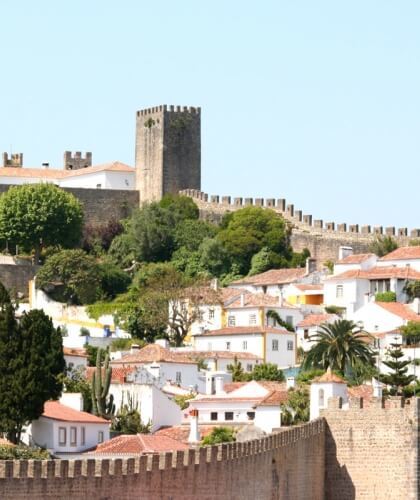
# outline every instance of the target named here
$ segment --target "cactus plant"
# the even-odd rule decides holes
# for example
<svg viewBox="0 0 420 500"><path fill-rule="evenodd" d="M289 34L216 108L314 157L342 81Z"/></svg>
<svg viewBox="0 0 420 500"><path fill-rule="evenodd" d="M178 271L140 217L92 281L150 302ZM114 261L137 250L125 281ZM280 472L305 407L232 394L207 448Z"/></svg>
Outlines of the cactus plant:
<svg viewBox="0 0 420 500"><path fill-rule="evenodd" d="M108 396L109 389L111 381L112 369L109 365L109 353L106 353L103 368L101 362L102 349L98 349L96 363L96 369L93 374L92 379L91 394L92 392L92 406L93 414L107 419L111 419L115 412L115 405L113 401L113 395Z"/></svg>

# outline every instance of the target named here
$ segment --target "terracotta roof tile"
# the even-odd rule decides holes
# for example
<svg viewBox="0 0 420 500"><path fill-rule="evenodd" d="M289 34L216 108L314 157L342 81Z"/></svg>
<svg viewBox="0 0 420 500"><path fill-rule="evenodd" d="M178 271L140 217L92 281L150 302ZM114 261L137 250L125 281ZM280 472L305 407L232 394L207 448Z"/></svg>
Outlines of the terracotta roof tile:
<svg viewBox="0 0 420 500"><path fill-rule="evenodd" d="M88 413L86 412L78 411L62 404L58 401L47 401L44 405L44 409L42 417L57 420L62 421L99 424L109 423L107 420Z"/></svg>
<svg viewBox="0 0 420 500"><path fill-rule="evenodd" d="M405 320L414 321L420 322L420 315L415 313L408 304L404 304L397 302L376 302L374 303L391 313Z"/></svg>
<svg viewBox="0 0 420 500"><path fill-rule="evenodd" d="M178 425L180 426L167 427L163 427L153 434L156 436L167 436L173 439L183 443L187 443L189 435L190 429L190 425ZM220 423L217 425L199 425L199 430L201 438L205 437L211 433L214 428L220 427Z"/></svg>
<svg viewBox="0 0 420 500"><path fill-rule="evenodd" d="M323 285L319 284L299 284L295 283L297 284L292 285L302 291L304 291L319 290L322 294L323 292Z"/></svg>
<svg viewBox="0 0 420 500"><path fill-rule="evenodd" d="M84 349L73 348L63 347L63 352L65 356L69 356L86 358L89 357Z"/></svg>
<svg viewBox="0 0 420 500"><path fill-rule="evenodd" d="M392 266L388 267L377 267L366 270L349 270L339 274L328 277L327 280L331 281L347 279L386 279L390 278L407 279L411 279L416 280L420 279L420 272L410 267L397 267Z"/></svg>
<svg viewBox="0 0 420 500"><path fill-rule="evenodd" d="M226 359L234 359L235 357L239 360L243 359L248 360L255 360L262 359L261 357L251 353L245 352L223 351L190 351L192 352L185 353L193 360L201 359L205 358Z"/></svg>
<svg viewBox="0 0 420 500"><path fill-rule="evenodd" d="M207 337L211 336L234 335L251 335L267 333L292 334L292 333L283 328L268 327L254 326L247 326L243 327L227 327L222 329L207 331L199 336L201 337L205 336Z"/></svg>
<svg viewBox="0 0 420 500"><path fill-rule="evenodd" d="M287 268L285 269L272 269L260 274L248 277L235 281L231 283L232 285L241 284L266 285L286 284L296 281L306 275L306 268Z"/></svg>
<svg viewBox="0 0 420 500"><path fill-rule="evenodd" d="M411 259L420 259L420 246L409 246L407 247L400 247L384 256L379 259L381 261L404 260Z"/></svg>
<svg viewBox="0 0 420 500"><path fill-rule="evenodd" d="M324 323L327 323L333 321L339 317L334 314L310 314L304 318L301 322L299 322L297 326L303 328L303 327L318 326Z"/></svg>
<svg viewBox="0 0 420 500"><path fill-rule="evenodd" d="M120 364L129 364L133 365L157 362L177 363L188 364L196 364L186 353L180 352L174 352L157 344L149 344L135 352L124 356L117 360L113 360L110 365L114 366Z"/></svg>
<svg viewBox="0 0 420 500"><path fill-rule="evenodd" d="M135 168L121 162L115 161L112 162L96 165L90 167L74 170L66 170L66 175L63 177L74 177L102 171L128 172L135 173Z"/></svg>
<svg viewBox="0 0 420 500"><path fill-rule="evenodd" d="M293 309L297 309L297 307L284 301L281 305L278 297L261 293L251 293L244 290L242 291L236 290L236 292L240 292L226 306L227 309L231 308L252 307L279 307Z"/></svg>
<svg viewBox="0 0 420 500"><path fill-rule="evenodd" d="M156 453L174 451L181 451L189 449L189 446L166 435L159 435L138 434L134 435L123 435L115 437L98 445L91 453L97 455L108 455L113 454L122 455L126 454L131 455L135 455L145 453Z"/></svg>
<svg viewBox="0 0 420 500"><path fill-rule="evenodd" d="M125 383L128 375L137 369L133 366L127 366L129 367L121 366L123 367L115 366L111 366L112 370L111 375L111 383ZM94 372L96 371L96 367L87 367L85 372L87 380L91 380Z"/></svg>
<svg viewBox="0 0 420 500"><path fill-rule="evenodd" d="M370 258L375 256L375 254L371 253L365 253L363 254L356 254L350 255L338 261L337 264L359 264L365 261Z"/></svg>
<svg viewBox="0 0 420 500"><path fill-rule="evenodd" d="M335 374L328 368L328 369L322 376L314 378L311 382L319 383L332 382L336 383L347 384L346 383L343 378L340 377Z"/></svg>

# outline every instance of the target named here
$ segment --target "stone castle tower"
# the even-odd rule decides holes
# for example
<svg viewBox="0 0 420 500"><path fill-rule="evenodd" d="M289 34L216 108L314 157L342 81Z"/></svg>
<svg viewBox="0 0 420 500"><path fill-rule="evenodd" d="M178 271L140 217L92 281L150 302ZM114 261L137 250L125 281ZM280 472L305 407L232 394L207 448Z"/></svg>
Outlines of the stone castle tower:
<svg viewBox="0 0 420 500"><path fill-rule="evenodd" d="M178 193L181 189L201 189L201 119L200 108L161 105L153 108L138 111L136 119L136 188L140 193L140 203L160 200L166 193Z"/></svg>

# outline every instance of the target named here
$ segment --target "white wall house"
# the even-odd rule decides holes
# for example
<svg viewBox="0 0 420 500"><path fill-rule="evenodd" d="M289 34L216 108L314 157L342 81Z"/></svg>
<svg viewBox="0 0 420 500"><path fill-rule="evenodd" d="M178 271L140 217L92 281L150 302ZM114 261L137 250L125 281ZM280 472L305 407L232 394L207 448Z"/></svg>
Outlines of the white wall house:
<svg viewBox="0 0 420 500"><path fill-rule="evenodd" d="M265 432L270 433L281 427L281 413L280 404L288 399L285 384L273 383L265 384L261 382L251 381L228 393L224 392L222 383L220 384L213 395L200 395L189 402L188 410L198 410L198 424L226 425L252 424L260 428Z"/></svg>
<svg viewBox="0 0 420 500"><path fill-rule="evenodd" d="M311 314L307 316L298 324L296 329L297 341L297 346L301 348L306 352L313 346L313 342L311 342L311 337L317 333L318 333L319 329L322 324L332 323L340 318L334 314L325 314Z"/></svg>
<svg viewBox="0 0 420 500"><path fill-rule="evenodd" d="M64 357L67 369L78 369L82 368L82 369L86 368L87 364L87 359L88 357L85 351L81 349L69 348L64 347L63 349Z"/></svg>
<svg viewBox="0 0 420 500"><path fill-rule="evenodd" d="M210 331L195 337L194 341L195 349L201 351L223 351L244 352L251 353L257 356L265 362L277 364L281 369L296 365L296 333L288 331L282 328L251 326L249 327L230 327L218 330Z"/></svg>
<svg viewBox="0 0 420 500"><path fill-rule="evenodd" d="M104 419L82 411L82 399L80 394L74 395L75 394L64 393L60 401L49 401L44 404L44 412L40 418L32 422L31 429L31 440L35 445L46 448L55 454L79 453L93 447L109 438L109 432L110 422Z"/></svg>
<svg viewBox="0 0 420 500"><path fill-rule="evenodd" d="M379 268L380 267L387 266L406 267L408 266L420 272L420 246L411 246L407 247L402 247L398 248L392 252L379 259L377 264Z"/></svg>
<svg viewBox="0 0 420 500"><path fill-rule="evenodd" d="M315 378L311 383L310 396L310 419L311 421L319 417L322 410L327 408L329 398L334 397L338 397L342 398L342 403L345 404L348 402L347 386L344 380L332 373L329 369L325 374L320 377Z"/></svg>
<svg viewBox="0 0 420 500"><path fill-rule="evenodd" d="M292 269L274 269L252 276L235 281L229 284L229 288L239 289L243 289L252 293L262 293L274 296L280 296L283 288L290 283L302 282L304 277L309 274L307 269L303 268L294 268Z"/></svg>

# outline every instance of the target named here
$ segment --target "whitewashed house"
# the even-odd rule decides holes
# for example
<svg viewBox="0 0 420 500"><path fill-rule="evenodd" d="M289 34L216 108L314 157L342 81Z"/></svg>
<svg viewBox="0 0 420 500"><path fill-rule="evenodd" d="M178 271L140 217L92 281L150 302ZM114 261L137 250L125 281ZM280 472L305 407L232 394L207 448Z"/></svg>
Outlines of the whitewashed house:
<svg viewBox="0 0 420 500"><path fill-rule="evenodd" d="M65 360L67 370L78 369L83 369L87 367L87 363L88 357L84 349L80 349L63 347L64 358Z"/></svg>
<svg viewBox="0 0 420 500"><path fill-rule="evenodd" d="M32 422L30 430L32 444L48 449L54 454L62 454L77 453L85 451L101 443L109 438L110 421L104 419L82 411L81 410L83 403L81 394L64 393L59 401L49 401L44 404L44 412L40 418Z"/></svg>
<svg viewBox="0 0 420 500"><path fill-rule="evenodd" d="M329 368L325 374L312 380L310 392L310 419L311 421L319 417L322 410L328 408L328 400L333 397L338 397L342 398L342 402L345 406L348 402L347 383L340 377L332 373Z"/></svg>
<svg viewBox="0 0 420 500"><path fill-rule="evenodd" d="M294 283L303 282L304 277L309 274L309 270L305 268L288 268L286 269L272 269L256 275L243 278L229 284L229 288L238 289L243 289L252 293L261 293L275 296L279 296L285 286Z"/></svg>
<svg viewBox="0 0 420 500"><path fill-rule="evenodd" d="M297 342L297 346L301 348L306 352L313 346L313 342L311 342L311 336L315 335L319 331L319 327L324 324L332 323L340 318L337 315L324 313L325 314L311 314L307 316L298 324L296 328Z"/></svg>
<svg viewBox="0 0 420 500"><path fill-rule="evenodd" d="M420 246L409 246L407 247L400 247L384 256L379 259L377 265L380 267L386 267L391 265L398 267L406 267L408 266L420 272Z"/></svg>

